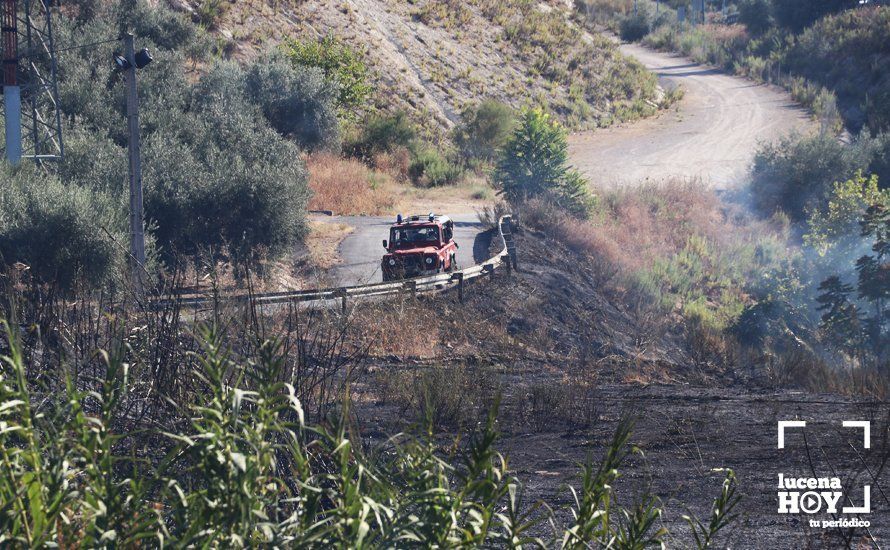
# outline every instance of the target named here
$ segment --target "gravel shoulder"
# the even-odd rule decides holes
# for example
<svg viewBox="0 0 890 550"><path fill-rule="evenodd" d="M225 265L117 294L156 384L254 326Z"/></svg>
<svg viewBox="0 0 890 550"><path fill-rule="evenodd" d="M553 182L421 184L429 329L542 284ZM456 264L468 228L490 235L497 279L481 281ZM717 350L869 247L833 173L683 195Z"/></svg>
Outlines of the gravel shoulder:
<svg viewBox="0 0 890 550"><path fill-rule="evenodd" d="M682 87L686 94L677 106L659 116L634 123L570 135L570 156L572 163L586 175L593 185L601 187L621 186L678 177L684 179L700 178L707 186L717 189L728 189L745 182L756 149L761 142L772 142L792 132L807 133L816 131L818 127L805 110L793 102L788 94L777 87L757 84L747 79L728 75L717 69L697 64L686 58L672 54L653 51L635 44L621 44L622 53L634 57L659 76L661 85L666 88Z"/></svg>

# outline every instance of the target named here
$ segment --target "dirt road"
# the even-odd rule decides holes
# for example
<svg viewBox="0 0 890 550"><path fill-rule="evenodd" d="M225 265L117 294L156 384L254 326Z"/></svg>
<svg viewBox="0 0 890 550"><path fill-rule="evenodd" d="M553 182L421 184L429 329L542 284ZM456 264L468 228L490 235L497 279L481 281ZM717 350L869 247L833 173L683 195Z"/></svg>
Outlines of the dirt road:
<svg viewBox="0 0 890 550"><path fill-rule="evenodd" d="M793 104L789 96L777 88L761 85L696 64L684 58L648 50L637 45L625 44L620 47L624 53L635 57L657 74L665 87L683 86L686 94L678 107L656 117L617 127L571 135L570 140L571 162L586 174L594 185L621 185L634 184L647 179L658 181L668 177L699 178L714 188L725 189L743 182L759 142L775 140L791 131L810 132L816 127L804 110ZM379 263L382 253L381 240L388 237L387 228L392 220L380 217L341 217L336 219L355 228L339 247L342 264L334 268L332 276L336 284L352 285L379 281ZM455 215L458 242L462 245L458 259L461 266L473 265L473 242L482 229L474 214Z"/></svg>
<svg viewBox="0 0 890 550"><path fill-rule="evenodd" d="M685 94L677 109L672 109L656 117L617 127L575 134L570 137L570 156L572 163L582 171L595 186L607 186L634 184L648 179L657 181L672 177L698 178L715 189L726 189L744 181L759 142L772 141L793 131L812 132L817 127L805 111L794 104L788 94L775 87L756 84L746 79L730 76L718 70L697 64L683 57L653 51L634 44L623 44L622 52L636 58L657 75L665 88L683 87Z"/></svg>

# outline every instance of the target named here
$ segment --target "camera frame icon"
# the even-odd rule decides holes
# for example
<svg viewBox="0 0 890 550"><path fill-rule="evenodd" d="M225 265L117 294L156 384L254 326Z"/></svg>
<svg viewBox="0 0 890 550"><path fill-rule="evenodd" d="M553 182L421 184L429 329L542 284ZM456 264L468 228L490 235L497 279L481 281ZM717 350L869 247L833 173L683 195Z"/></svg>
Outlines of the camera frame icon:
<svg viewBox="0 0 890 550"><path fill-rule="evenodd" d="M777 422L777 449L785 449L785 437L787 429L806 429L807 422L803 420L786 420ZM862 449L871 449L871 421L853 420L844 420L841 425L845 428L862 429ZM846 506L841 510L845 514L866 514L871 512L870 499L870 485L863 485L863 506ZM817 510L816 503L813 497L816 493L804 493L804 496L810 499L801 501L801 509L806 513L812 513Z"/></svg>

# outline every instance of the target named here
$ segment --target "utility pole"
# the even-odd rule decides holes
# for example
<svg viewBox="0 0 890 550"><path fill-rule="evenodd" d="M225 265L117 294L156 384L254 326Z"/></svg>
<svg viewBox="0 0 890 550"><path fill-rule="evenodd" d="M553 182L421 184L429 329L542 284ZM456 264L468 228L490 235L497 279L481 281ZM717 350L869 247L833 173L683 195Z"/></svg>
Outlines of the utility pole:
<svg viewBox="0 0 890 550"><path fill-rule="evenodd" d="M143 278L142 273L145 263L144 215L143 206L143 189L140 150L140 138L139 111L136 76L137 67L133 33L128 33L124 36L125 58L129 66L125 69L127 88L127 114L129 134L129 184L130 206L131 267L134 287L138 295L142 296L143 286Z"/></svg>

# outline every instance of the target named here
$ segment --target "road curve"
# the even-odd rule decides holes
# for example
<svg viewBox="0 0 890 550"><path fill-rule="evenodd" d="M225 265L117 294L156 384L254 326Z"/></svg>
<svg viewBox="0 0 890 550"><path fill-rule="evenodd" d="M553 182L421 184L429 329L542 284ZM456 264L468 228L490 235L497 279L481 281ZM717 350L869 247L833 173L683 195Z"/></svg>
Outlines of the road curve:
<svg viewBox="0 0 890 550"><path fill-rule="evenodd" d="M793 131L807 133L815 130L815 124L804 109L793 103L789 95L776 87L757 84L747 79L731 76L713 68L697 64L684 57L655 51L633 44L622 44L620 48L622 52L637 59L658 76L663 88L681 86L686 92L677 109L671 109L659 116L620 126L572 135L569 140L570 160L596 186L606 187L635 184L648 179L656 181L674 177L686 179L699 178L707 185L716 189L731 188L745 181L755 152L760 142L771 142Z"/></svg>
<svg viewBox="0 0 890 550"><path fill-rule="evenodd" d="M746 79L735 77L675 55L656 52L633 44L622 44L621 52L636 58L659 76L662 86L669 88L682 86L686 94L677 109L672 109L656 117L617 127L573 134L569 140L571 162L597 187L636 184L645 180L659 181L673 177L686 179L699 178L714 189L727 189L744 182L758 143L772 141L793 131L806 133L816 129L806 111L792 102L789 95L778 88L756 84ZM382 278L379 263L384 252L381 241L387 238L391 217L342 216L328 219L353 226L354 230L338 247L342 262L330 271L334 284L351 285L379 282ZM458 263L464 267L476 264L487 251L487 244L479 237L484 229L474 214L452 214L459 248Z"/></svg>
<svg viewBox="0 0 890 550"><path fill-rule="evenodd" d="M389 238L389 226L396 220L391 217L341 216L332 218L332 221L348 224L355 229L340 244L338 253L343 262L333 268L331 275L336 284L346 286L382 282L380 262L385 251L382 246L382 240ZM479 221L475 213L469 214L449 214L455 224L455 239L458 244L457 262L460 267L468 267L485 259L488 248L488 241L482 234L486 228Z"/></svg>

